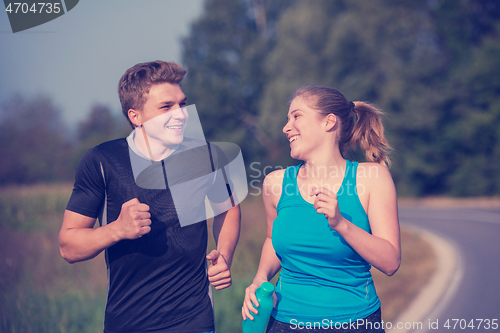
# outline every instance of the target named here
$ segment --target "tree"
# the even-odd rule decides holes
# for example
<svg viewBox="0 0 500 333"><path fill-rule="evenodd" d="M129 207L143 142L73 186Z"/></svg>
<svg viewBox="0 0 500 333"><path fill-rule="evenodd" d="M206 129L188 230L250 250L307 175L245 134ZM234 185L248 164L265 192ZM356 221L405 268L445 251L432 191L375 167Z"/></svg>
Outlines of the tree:
<svg viewBox="0 0 500 333"><path fill-rule="evenodd" d="M470 78L475 69L463 70L483 47L486 36L497 36L499 8L490 1L442 1L424 2L381 0L369 1L299 1L283 14L279 23L277 45L267 59L266 67L269 80L264 89L260 118L262 127L274 139L283 141L280 131L284 121L276 110L285 105L288 95L301 84L308 83L322 84L337 87L351 100L366 100L379 106L390 115L385 119L389 140L395 148L393 174L400 193L413 195L448 194L462 195L493 194L491 186L477 184L491 183L491 170L483 174L486 164L468 161L480 155L479 151L464 150L459 128L476 124L481 133L490 133L489 143L493 145L498 126L484 127L488 124L497 124L495 112L486 107L484 117L471 116L475 112L469 103L464 103L464 97L473 93ZM492 60L498 58L496 48L488 47L488 61L482 56L488 67L498 65ZM499 77L494 69L475 81L490 86L491 77ZM476 174L466 187L461 175ZM488 98L496 100L495 89L488 88ZM497 37L490 44L499 45ZM463 24L456 24L457 17L461 19ZM496 148L482 154L491 154Z"/></svg>
<svg viewBox="0 0 500 333"><path fill-rule="evenodd" d="M227 141L237 143L242 149L246 164L257 160L269 150L277 149L275 144L262 129L258 119L258 108L264 84L267 78L263 70L263 66L266 55L273 48L276 38L275 26L281 13L294 2L289 0L269 1L265 2L261 0L248 1L240 0L206 0L204 14L192 25L190 34L183 42L183 60L189 72L183 83L183 89L187 95L189 104L196 104L204 132L207 139L218 141Z"/></svg>
<svg viewBox="0 0 500 333"><path fill-rule="evenodd" d="M0 138L0 152L2 159L0 166L0 185L15 184L24 184L64 180L70 179L70 172L66 166L68 153L71 149L67 135L67 129L60 116L60 112L49 97L41 95L29 99L17 93L1 107Z"/></svg>
<svg viewBox="0 0 500 333"><path fill-rule="evenodd" d="M109 107L101 104L96 104L92 106L86 119L82 120L78 125L77 134L77 138L80 143L90 148L103 142L123 137L129 134L132 130L122 114L114 115Z"/></svg>
<svg viewBox="0 0 500 333"><path fill-rule="evenodd" d="M459 79L460 83L458 91L458 103L454 104L452 109L455 121L450 121L450 126L446 126L446 136L455 139L459 148L451 157L453 172L447 180L450 193L456 195L499 195L500 177L498 170L500 163L500 30L495 35L486 37L477 48L473 50L470 64Z"/></svg>
<svg viewBox="0 0 500 333"><path fill-rule="evenodd" d="M351 0L253 1L207 0L204 15L193 24L190 36L184 40L184 57L189 73L183 87L198 108L207 139L235 142L241 146L246 162L259 161L270 165L283 166L293 163L289 157L288 144L282 130L286 117L288 97L296 88L305 83L321 84L336 87L350 100L364 100L375 104L388 114L384 120L389 141L395 149L392 172L400 195L491 195L500 193L498 172L493 169L498 160L498 104L500 7L495 0L441 0L431 1L391 0Z"/></svg>
<svg viewBox="0 0 500 333"><path fill-rule="evenodd" d="M130 126L122 114L114 115L109 107L101 104L94 104L91 108L87 117L78 124L77 129L77 146L74 153L73 164L73 170L75 169L84 153L89 149L104 142L124 137L126 137L132 130Z"/></svg>

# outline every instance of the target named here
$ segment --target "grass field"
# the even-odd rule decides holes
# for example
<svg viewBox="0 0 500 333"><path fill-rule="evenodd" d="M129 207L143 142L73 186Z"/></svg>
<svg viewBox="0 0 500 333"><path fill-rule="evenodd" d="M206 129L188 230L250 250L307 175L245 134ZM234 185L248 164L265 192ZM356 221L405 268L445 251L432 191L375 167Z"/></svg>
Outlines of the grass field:
<svg viewBox="0 0 500 333"><path fill-rule="evenodd" d="M58 234L64 209L71 192L71 184L0 188L0 332L10 333L15 332L102 332L107 279L103 254L92 260L71 265L60 257L58 245ZM265 234L265 223L261 198L249 196L242 204L242 231L232 268L233 286L225 290L214 292L214 297L217 329L218 333L241 333L241 306L245 289L251 282L256 271ZM378 293L381 299L384 320L391 321L408 306L410 301L431 276L435 266L435 258L430 248L416 232L403 230L402 235L403 260L400 270L392 277L387 277L377 271L373 272ZM209 249L214 247L213 239L209 239Z"/></svg>

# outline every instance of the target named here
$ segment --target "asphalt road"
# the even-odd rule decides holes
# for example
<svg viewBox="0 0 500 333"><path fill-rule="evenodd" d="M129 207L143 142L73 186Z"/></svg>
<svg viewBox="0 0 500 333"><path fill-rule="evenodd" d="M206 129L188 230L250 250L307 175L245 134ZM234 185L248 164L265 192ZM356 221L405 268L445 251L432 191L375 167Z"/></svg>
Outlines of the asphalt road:
<svg viewBox="0 0 500 333"><path fill-rule="evenodd" d="M454 244L458 251L458 267L448 288L440 300L422 321L422 329L412 331L420 333L429 332L500 332L500 209L446 209L411 207L404 207L399 209L399 216L402 225L411 225L425 229L442 237Z"/></svg>

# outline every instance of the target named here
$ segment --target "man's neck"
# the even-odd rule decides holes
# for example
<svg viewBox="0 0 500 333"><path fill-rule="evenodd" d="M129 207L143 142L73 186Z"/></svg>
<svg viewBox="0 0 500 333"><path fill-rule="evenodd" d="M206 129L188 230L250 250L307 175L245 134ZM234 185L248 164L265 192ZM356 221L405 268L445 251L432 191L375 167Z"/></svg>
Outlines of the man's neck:
<svg viewBox="0 0 500 333"><path fill-rule="evenodd" d="M161 143L156 140L152 141L146 134L142 127L135 129L133 140L138 150L146 157L154 161L160 161L166 158L173 151L172 147L169 147Z"/></svg>

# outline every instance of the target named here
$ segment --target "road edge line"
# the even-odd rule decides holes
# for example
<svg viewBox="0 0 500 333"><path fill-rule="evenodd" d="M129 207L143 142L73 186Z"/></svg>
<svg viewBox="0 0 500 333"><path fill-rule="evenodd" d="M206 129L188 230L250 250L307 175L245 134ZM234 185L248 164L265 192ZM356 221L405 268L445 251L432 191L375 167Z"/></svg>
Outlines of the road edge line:
<svg viewBox="0 0 500 333"><path fill-rule="evenodd" d="M409 224L405 224L404 227L417 233L423 237L432 247L437 259L436 270L430 280L422 289L410 305L397 319L394 323L412 324L411 328L393 329L387 329L387 333L406 333L414 331L413 326L414 323L422 323L422 329L417 331L422 333L428 331L429 322L424 321L430 315L437 317L438 315L448 303L456 291L463 275L463 271L458 247L450 240L436 234L428 230Z"/></svg>

